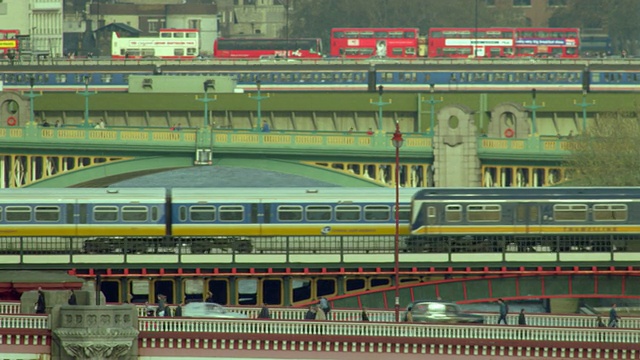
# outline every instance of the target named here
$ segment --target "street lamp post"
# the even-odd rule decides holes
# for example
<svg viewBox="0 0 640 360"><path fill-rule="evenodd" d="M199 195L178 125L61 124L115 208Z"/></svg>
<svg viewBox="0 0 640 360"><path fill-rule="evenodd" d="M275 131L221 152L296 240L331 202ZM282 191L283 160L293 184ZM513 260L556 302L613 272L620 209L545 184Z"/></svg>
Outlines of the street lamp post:
<svg viewBox="0 0 640 360"><path fill-rule="evenodd" d="M587 122L587 107L596 105L595 104L595 100L593 100L591 104L586 102L587 91L585 88L582 92L582 102L578 104L576 100L574 100L574 104L578 106L582 107L582 134L586 134Z"/></svg>
<svg viewBox="0 0 640 360"><path fill-rule="evenodd" d="M260 131L260 127L262 123L261 110L261 101L270 97L269 95L265 96L261 96L261 81L260 79L256 79L257 96L253 96L252 97L250 93L249 96L250 98L257 101L257 116L256 131Z"/></svg>
<svg viewBox="0 0 640 360"><path fill-rule="evenodd" d="M204 126L210 127L209 113L208 102L212 102L217 100L217 95L210 99L208 96L208 91L211 89L215 89L215 82L212 80L206 80L203 84L204 93L204 97L202 99L196 98L196 100L204 103Z"/></svg>
<svg viewBox="0 0 640 360"><path fill-rule="evenodd" d="M395 148L395 238L394 261L395 287L395 321L400 322L400 308L399 289L400 285L399 278L399 215L400 211L399 206L399 186L400 182L399 171L400 166L399 155L399 151L403 144L403 137L399 127L399 122L396 121L395 126L395 131L392 138L392 143Z"/></svg>
<svg viewBox="0 0 640 360"><path fill-rule="evenodd" d="M30 77L29 82L30 80L30 89L28 97L29 97L30 103L30 122L32 125L35 121L34 102L34 98L42 95L38 94L34 94L33 90L35 82L35 78L34 77Z"/></svg>
<svg viewBox="0 0 640 360"><path fill-rule="evenodd" d="M536 104L536 89L534 88L531 90L532 94L532 104L528 106L524 104L523 105L526 109L530 110L532 114L532 134L537 134L536 115L536 110L544 107L544 101L541 106Z"/></svg>
<svg viewBox="0 0 640 360"><path fill-rule="evenodd" d="M383 106L388 105L392 103L391 99L387 102L382 101L383 95L383 86L381 85L378 87L378 91L379 97L377 102L374 102L371 98L370 100L370 104L378 106L378 115L377 128L380 129L382 128L382 118L383 112L382 110Z"/></svg>
<svg viewBox="0 0 640 360"><path fill-rule="evenodd" d="M434 84L430 84L430 99L426 101L423 97L422 100L424 102L430 104L430 130L429 132L430 136L434 136L435 120L435 104L441 103L443 100L442 96L439 100L434 99L435 86Z"/></svg>
<svg viewBox="0 0 640 360"><path fill-rule="evenodd" d="M90 81L90 77L86 75L84 77L85 89L83 92L79 92L79 95L81 95L85 97L84 111L84 125L85 129L90 127L89 122L89 96L96 94L94 93L96 92L91 93L88 89Z"/></svg>

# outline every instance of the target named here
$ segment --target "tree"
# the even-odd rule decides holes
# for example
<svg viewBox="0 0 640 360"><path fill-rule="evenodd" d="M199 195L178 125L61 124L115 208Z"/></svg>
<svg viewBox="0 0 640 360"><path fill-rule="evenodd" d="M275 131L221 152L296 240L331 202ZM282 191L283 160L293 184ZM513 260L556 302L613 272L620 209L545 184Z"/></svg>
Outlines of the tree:
<svg viewBox="0 0 640 360"><path fill-rule="evenodd" d="M590 186L640 186L640 134L640 124L637 118L630 114L615 113L603 116L590 128L587 134L575 137L572 141L573 150L565 165L570 171L569 176L571 185Z"/></svg>

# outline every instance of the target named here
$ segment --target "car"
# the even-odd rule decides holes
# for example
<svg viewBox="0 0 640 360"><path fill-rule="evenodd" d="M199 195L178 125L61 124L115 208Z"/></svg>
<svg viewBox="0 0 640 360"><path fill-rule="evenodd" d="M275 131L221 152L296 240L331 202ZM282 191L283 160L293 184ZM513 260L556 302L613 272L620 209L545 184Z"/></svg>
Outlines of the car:
<svg viewBox="0 0 640 360"><path fill-rule="evenodd" d="M421 300L412 302L408 305L404 317L404 321L408 321L408 314L411 314L411 319L413 322L436 323L475 323L479 324L484 323L484 317L480 315L463 312L457 304L438 300Z"/></svg>
<svg viewBox="0 0 640 360"><path fill-rule="evenodd" d="M248 315L242 313L230 311L221 305L216 303L198 302L186 303L182 308L182 317L200 317L207 318L230 319L244 319L248 318Z"/></svg>

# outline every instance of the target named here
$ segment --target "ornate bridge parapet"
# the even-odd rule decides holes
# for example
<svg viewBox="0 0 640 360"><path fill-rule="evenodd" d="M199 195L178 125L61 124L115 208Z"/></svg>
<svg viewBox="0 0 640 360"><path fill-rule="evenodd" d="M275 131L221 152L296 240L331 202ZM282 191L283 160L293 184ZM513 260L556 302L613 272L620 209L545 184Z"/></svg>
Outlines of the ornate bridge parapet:
<svg viewBox="0 0 640 360"><path fill-rule="evenodd" d="M138 332L138 319L136 309L131 305L105 306L71 306L65 305L54 309L52 316L52 332L53 336L52 349L52 355L54 359L64 360L71 359L137 359L138 349L137 342Z"/></svg>

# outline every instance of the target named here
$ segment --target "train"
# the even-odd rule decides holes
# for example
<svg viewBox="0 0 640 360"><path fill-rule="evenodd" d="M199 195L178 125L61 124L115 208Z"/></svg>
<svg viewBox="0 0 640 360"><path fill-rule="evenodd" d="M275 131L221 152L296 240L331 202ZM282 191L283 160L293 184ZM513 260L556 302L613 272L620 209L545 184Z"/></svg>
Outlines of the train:
<svg viewBox="0 0 640 360"><path fill-rule="evenodd" d="M120 253L175 252L203 254L219 251L233 251L239 253L250 253L256 251L316 251L303 241L309 237L323 238L318 247L335 250L345 236L395 236L395 191L389 188L355 189L342 188L292 189L270 188L218 188L204 189L182 188L137 188L27 189L0 189L0 253ZM401 189L399 211L402 235L409 235L409 205L414 189ZM270 241L252 241L259 238Z"/></svg>
<svg viewBox="0 0 640 360"><path fill-rule="evenodd" d="M414 64L408 63L384 64L304 64L210 65L203 64L181 65L58 65L26 66L20 65L4 67L0 77L5 91L19 91L72 92L84 90L87 85L90 91L109 92L127 92L129 88L129 77L133 75L148 76L227 76L236 80L238 91L256 91L259 82L262 90L271 92L284 91L375 91L381 85L388 91L436 92L466 92L529 91L533 88L543 91L578 92L584 91L607 92L630 92L640 90L640 64L553 64L540 63L522 64L501 63L497 64Z"/></svg>
<svg viewBox="0 0 640 360"><path fill-rule="evenodd" d="M393 188L337 188L128 188L0 189L0 254L19 253L85 253L89 254L178 252L188 254L204 254L230 251L241 254L279 252L342 252L363 253L371 251L393 252L396 233L396 194ZM398 194L398 234L404 252L419 253L466 252L617 252L640 250L640 188L612 188L544 187L535 188L400 188Z"/></svg>
<svg viewBox="0 0 640 360"><path fill-rule="evenodd" d="M539 188L468 188L464 189L446 188L423 189L416 192L412 199L411 236L406 239L407 247L413 252L563 252L576 251L585 252L638 251L640 247L640 187L589 187L585 188L561 187L543 187Z"/></svg>

